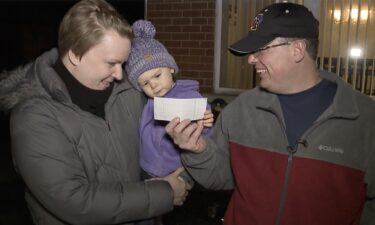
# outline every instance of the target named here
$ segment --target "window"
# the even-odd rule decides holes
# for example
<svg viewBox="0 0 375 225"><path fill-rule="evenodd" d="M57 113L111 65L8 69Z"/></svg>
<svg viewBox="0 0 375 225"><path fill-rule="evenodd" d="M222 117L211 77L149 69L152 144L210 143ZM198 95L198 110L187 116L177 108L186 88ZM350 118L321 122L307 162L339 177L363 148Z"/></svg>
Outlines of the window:
<svg viewBox="0 0 375 225"><path fill-rule="evenodd" d="M320 21L320 45L318 54L317 65L320 69L328 70L337 74L359 91L371 96L375 95L375 77L374 73L375 61L375 31L370 27L374 27L373 11L375 2L371 4L371 0L338 0L334 1L326 0L296 0L291 2L302 4L309 8ZM252 66L248 65L246 56L242 57L234 56L228 52L228 46L247 34L249 25L252 20L261 9L270 4L282 1L258 0L223 0L221 1L216 1L216 12L217 16L216 25L215 56L215 66L214 89L215 93L222 94L237 94L246 89L249 89L257 85L258 81Z"/></svg>
<svg viewBox="0 0 375 225"><path fill-rule="evenodd" d="M374 24L373 12L374 6L371 1L351 0L343 0L339 1L321 1L320 32L320 39L322 40L319 51L319 56L317 63L320 69L331 71L337 74L359 91L371 96L375 96L375 78L374 74L375 52L375 33L373 28Z"/></svg>

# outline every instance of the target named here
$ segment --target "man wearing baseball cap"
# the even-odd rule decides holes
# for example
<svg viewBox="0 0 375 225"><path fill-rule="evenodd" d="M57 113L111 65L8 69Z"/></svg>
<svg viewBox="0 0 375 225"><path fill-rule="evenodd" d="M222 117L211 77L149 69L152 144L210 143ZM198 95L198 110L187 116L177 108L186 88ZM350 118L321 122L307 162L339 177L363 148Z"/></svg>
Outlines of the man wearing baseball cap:
<svg viewBox="0 0 375 225"><path fill-rule="evenodd" d="M246 55L260 77L260 86L243 93L224 108L216 122L212 139L201 135L202 125L174 119L166 128L168 133L177 145L186 150L182 154L182 160L187 170L197 182L210 189L233 189L233 193L225 214L224 224L239 225L245 224L258 225L344 225L364 225L375 224L375 102L370 98L356 91L335 74L317 69L315 61L318 47L319 23L308 9L301 5L290 3L277 3L266 7L256 16L252 23L247 36L230 46L229 50L236 55Z"/></svg>

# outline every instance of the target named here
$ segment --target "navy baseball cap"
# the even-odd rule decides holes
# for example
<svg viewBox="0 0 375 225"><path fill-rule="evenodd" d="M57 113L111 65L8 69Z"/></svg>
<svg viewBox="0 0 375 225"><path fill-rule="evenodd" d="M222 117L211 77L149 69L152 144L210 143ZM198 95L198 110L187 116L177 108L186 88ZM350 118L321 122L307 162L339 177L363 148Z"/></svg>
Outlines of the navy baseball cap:
<svg viewBox="0 0 375 225"><path fill-rule="evenodd" d="M278 37L295 38L314 38L318 39L319 33L319 21L313 16L312 12L303 5L291 3L276 3L263 8L254 19L251 24L250 29L246 37L243 38L230 46L229 49L233 54L240 55L244 55L249 54L264 46L273 40Z"/></svg>

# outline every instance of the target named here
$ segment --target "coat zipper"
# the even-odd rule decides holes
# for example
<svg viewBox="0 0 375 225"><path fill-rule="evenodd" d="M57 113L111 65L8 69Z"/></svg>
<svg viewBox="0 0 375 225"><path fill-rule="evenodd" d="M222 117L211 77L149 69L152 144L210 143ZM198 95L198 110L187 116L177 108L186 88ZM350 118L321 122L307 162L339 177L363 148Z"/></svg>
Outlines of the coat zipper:
<svg viewBox="0 0 375 225"><path fill-rule="evenodd" d="M288 187L289 180L292 168L293 158L294 153L297 151L297 148L292 148L290 145L289 147L288 145L287 150L289 154L288 157L287 166L285 174L285 177L283 186L280 199L279 204L278 210L276 218L276 225L279 225L281 220L281 216L282 216L285 205L286 200L286 196Z"/></svg>
<svg viewBox="0 0 375 225"><path fill-rule="evenodd" d="M285 174L284 182L283 186L279 203L278 211L277 212L275 225L280 225L281 219L285 206L286 198L288 187L291 171L292 170L293 158L294 154L297 152L299 144L300 145L301 144L306 147L308 145L306 141L304 142L297 142L294 147L289 146L288 145L286 149L289 154L288 157L287 166ZM315 129L318 125L329 119L325 119L327 120L323 120L318 123L313 123L311 127L307 129L304 133L301 138L301 140L306 140L302 137L307 137L310 132ZM284 131L286 132L285 128Z"/></svg>

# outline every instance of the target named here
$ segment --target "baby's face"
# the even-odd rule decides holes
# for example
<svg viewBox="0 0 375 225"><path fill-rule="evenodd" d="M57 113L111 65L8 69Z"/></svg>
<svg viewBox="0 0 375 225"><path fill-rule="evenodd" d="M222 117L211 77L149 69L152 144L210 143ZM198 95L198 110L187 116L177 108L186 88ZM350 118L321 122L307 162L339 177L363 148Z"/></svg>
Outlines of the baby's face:
<svg viewBox="0 0 375 225"><path fill-rule="evenodd" d="M149 70L145 72L138 77L138 83L139 85L146 95L152 98L157 97L162 97L167 93L170 91L174 84L173 77L174 70L170 68L162 67L158 68L157 68Z"/></svg>

